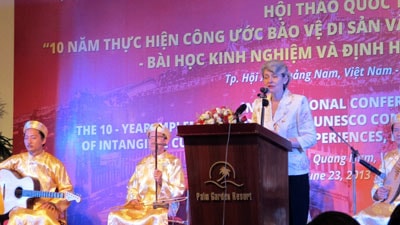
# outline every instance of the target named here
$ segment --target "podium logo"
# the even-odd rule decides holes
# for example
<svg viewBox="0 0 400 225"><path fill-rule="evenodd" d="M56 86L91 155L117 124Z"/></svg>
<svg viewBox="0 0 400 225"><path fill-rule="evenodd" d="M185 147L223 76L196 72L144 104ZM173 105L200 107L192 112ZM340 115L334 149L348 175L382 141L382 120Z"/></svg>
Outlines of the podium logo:
<svg viewBox="0 0 400 225"><path fill-rule="evenodd" d="M226 188L228 184L238 187L244 186L242 185L244 184L239 184L234 181L236 178L235 170L233 166L229 163L225 161L217 161L210 167L209 172L209 180L203 183L208 184L213 184L222 189Z"/></svg>

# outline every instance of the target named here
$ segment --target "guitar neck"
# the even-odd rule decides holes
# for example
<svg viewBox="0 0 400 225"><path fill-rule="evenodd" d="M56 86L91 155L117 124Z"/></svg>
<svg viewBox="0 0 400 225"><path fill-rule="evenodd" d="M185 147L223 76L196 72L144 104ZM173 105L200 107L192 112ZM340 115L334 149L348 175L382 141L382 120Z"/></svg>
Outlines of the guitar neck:
<svg viewBox="0 0 400 225"><path fill-rule="evenodd" d="M64 193L58 192L48 192L38 191L26 190L22 190L22 196L29 197L33 197L50 198L64 198Z"/></svg>

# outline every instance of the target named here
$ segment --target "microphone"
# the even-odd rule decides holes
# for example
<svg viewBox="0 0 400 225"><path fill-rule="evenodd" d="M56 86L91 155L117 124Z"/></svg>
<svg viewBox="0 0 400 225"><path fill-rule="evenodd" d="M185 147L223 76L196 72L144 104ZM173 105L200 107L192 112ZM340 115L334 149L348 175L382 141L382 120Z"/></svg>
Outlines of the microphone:
<svg viewBox="0 0 400 225"><path fill-rule="evenodd" d="M261 104L262 102L261 113L260 111L261 115L261 126L264 126L264 107L267 107L269 105L269 101L266 99L266 95L269 91L270 90L266 87L261 87L260 90L261 94L260 92L257 96L262 99Z"/></svg>
<svg viewBox="0 0 400 225"><path fill-rule="evenodd" d="M241 104L236 110L234 114L236 118L236 123L239 123L240 121L240 120L239 116L247 109L247 105L245 104Z"/></svg>
<svg viewBox="0 0 400 225"><path fill-rule="evenodd" d="M382 179L385 179L387 174L383 173L373 166L367 162L361 159L359 160L360 164L361 164L369 170L374 173Z"/></svg>
<svg viewBox="0 0 400 225"><path fill-rule="evenodd" d="M269 89L265 87L261 87L260 90L261 94L260 92L257 96L261 98L265 98L267 93L269 92Z"/></svg>
<svg viewBox="0 0 400 225"><path fill-rule="evenodd" d="M261 87L260 89L260 93L261 91L264 95L268 93L269 91L270 90L266 87Z"/></svg>
<svg viewBox="0 0 400 225"><path fill-rule="evenodd" d="M361 159L359 161L360 165L361 164L369 170L374 173L382 179L385 179L387 174L383 173L373 166L367 162ZM359 156L359 152L356 150L351 146L335 131L332 126L329 126L329 129L335 133L341 140L349 146L352 151L352 154L356 156L355 157Z"/></svg>
<svg viewBox="0 0 400 225"><path fill-rule="evenodd" d="M241 104L236 110L234 114L238 116L242 114L247 108L247 105L245 104Z"/></svg>

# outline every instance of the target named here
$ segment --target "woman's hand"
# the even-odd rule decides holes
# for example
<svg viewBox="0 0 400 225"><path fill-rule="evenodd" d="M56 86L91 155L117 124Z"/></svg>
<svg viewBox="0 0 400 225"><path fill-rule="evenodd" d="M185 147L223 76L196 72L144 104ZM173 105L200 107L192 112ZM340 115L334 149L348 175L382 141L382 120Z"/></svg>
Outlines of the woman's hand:
<svg viewBox="0 0 400 225"><path fill-rule="evenodd" d="M296 148L300 153L304 151L303 150L300 145L297 139L298 138L289 138L290 143L291 141L292 147L292 148Z"/></svg>

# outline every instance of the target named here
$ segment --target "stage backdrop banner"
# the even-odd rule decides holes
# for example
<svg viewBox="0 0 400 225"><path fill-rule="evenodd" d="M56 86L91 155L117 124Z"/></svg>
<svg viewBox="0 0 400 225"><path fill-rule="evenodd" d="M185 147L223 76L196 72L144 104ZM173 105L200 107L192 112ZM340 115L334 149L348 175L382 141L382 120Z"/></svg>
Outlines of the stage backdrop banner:
<svg viewBox="0 0 400 225"><path fill-rule="evenodd" d="M82 196L82 203L73 203L68 211L69 224L105 224L111 207L124 204L127 183L138 161L149 153L145 132L151 123L160 122L171 129L173 136L168 149L186 164L182 139L176 136L177 125L193 124L200 114L215 107L225 106L234 110L243 103L247 105L244 115L251 118L252 104L263 84L260 69L264 62L275 58L287 62L292 78L289 88L292 92L306 95L312 109L318 135L318 144L308 151L311 167L311 217L325 210L337 210L352 214L372 204L370 191L375 175L356 161L355 183L352 179L350 146L357 150L365 161L376 167L380 164L382 155L395 147L391 141L389 123L391 115L400 111L399 77L400 57L400 1L338 0L322 1L300 0L286 1L240 0L224 1L220 0L164 1L142 0L15 0L15 63L14 136L15 154L24 150L22 128L27 119L38 119L49 127L47 150L60 158L65 164L74 184L75 192Z"/></svg>

